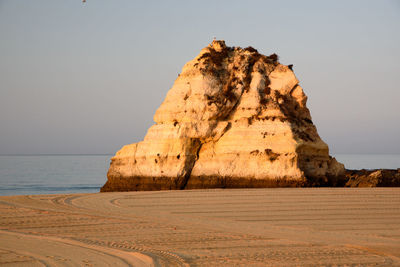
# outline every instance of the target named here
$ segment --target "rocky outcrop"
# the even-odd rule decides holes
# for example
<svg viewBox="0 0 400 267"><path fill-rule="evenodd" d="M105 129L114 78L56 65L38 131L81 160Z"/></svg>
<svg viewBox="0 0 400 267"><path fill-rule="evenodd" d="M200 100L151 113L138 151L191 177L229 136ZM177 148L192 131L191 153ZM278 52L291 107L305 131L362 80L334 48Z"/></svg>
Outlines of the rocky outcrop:
<svg viewBox="0 0 400 267"><path fill-rule="evenodd" d="M148 131L143 141L125 146L112 158L107 181L100 191L157 190L170 189L261 187L332 185L342 182L345 167L329 155L328 145L321 140L313 123L306 104L307 98L292 70L292 65L286 66L279 63L276 55L267 56L260 54L253 48L227 47L224 41L213 41L210 45L203 49L198 56L186 64L154 116L155 124Z"/></svg>
<svg viewBox="0 0 400 267"><path fill-rule="evenodd" d="M346 170L345 176L346 176L345 182L346 182L344 186L349 187L400 187L400 169L395 170L393 169L379 169L377 170Z"/></svg>

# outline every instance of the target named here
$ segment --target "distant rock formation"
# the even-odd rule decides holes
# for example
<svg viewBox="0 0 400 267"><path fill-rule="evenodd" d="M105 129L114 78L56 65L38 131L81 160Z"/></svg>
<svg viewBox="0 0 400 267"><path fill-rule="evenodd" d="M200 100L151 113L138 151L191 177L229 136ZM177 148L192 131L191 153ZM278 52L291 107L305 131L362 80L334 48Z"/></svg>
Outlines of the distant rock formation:
<svg viewBox="0 0 400 267"><path fill-rule="evenodd" d="M345 182L346 182L344 186L349 187L400 187L400 169L395 170L393 169L379 169L377 170L346 170L345 176L346 176Z"/></svg>
<svg viewBox="0 0 400 267"><path fill-rule="evenodd" d="M159 190L170 189L219 188L305 186L335 185L343 182L345 167L330 156L327 144L321 140L313 123L306 102L307 98L292 70L292 65L286 66L279 63L277 55L266 56L258 53L254 48L227 47L224 41L214 40L210 45L201 50L200 54L185 65L154 117L155 124L148 131L143 141L125 146L113 157L108 173L108 180L100 191Z"/></svg>

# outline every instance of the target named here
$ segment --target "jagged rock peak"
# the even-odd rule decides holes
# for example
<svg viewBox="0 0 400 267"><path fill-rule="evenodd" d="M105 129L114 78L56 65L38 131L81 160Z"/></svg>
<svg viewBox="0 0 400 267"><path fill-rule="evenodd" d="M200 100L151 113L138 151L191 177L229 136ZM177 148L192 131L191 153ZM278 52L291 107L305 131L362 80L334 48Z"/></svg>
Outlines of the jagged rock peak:
<svg viewBox="0 0 400 267"><path fill-rule="evenodd" d="M113 157L108 174L108 180L101 191L149 190L225 187L255 187L300 186L334 184L343 177L345 167L330 156L328 147L319 137L306 104L307 98L290 66L279 64L276 53L269 56L262 55L254 48L227 47L224 41L214 40L211 44L201 50L199 55L185 65L163 102L154 115L155 124L148 131L143 141L125 146Z"/></svg>

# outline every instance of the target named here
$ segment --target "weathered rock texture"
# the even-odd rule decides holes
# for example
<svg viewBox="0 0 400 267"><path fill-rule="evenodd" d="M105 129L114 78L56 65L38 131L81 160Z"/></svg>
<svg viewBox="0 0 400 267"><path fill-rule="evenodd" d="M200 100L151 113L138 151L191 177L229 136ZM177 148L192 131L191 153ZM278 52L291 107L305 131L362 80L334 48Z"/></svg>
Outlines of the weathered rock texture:
<svg viewBox="0 0 400 267"><path fill-rule="evenodd" d="M400 169L394 170L396 169L379 169L377 170L346 170L345 177L346 175L345 184L346 187L400 187Z"/></svg>
<svg viewBox="0 0 400 267"><path fill-rule="evenodd" d="M329 155L328 145L321 140L313 123L306 102L307 98L290 66L280 64L276 55L266 56L260 54L253 48L226 47L225 41L213 41L208 47L204 48L196 58L186 64L154 116L155 124L148 131L142 142L124 146L113 158L108 173L108 181L100 191L156 190L169 189L260 187L330 185L334 185L344 176L344 166Z"/></svg>

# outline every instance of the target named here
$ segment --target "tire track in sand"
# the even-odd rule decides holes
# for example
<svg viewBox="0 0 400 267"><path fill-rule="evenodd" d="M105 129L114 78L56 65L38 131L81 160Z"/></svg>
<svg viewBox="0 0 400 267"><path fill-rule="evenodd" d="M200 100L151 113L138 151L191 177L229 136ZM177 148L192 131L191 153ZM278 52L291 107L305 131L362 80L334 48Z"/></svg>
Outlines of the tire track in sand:
<svg viewBox="0 0 400 267"><path fill-rule="evenodd" d="M189 266L189 264L181 257L169 251L156 249L150 247L127 244L108 242L107 244L101 243L97 244L101 246L113 247L117 249L121 249L132 250L147 254L153 257L156 261L160 260L169 265L178 266ZM57 203L60 204L76 208L76 209L93 210L90 205L84 201L92 198L93 197L97 199L102 198L107 201L101 202L105 205L110 205L121 208L127 208L119 204L119 199L127 197L119 195L110 198L110 194L90 194L92 195L72 196L68 196L57 198ZM110 215L114 218L121 218L119 214L111 213L107 215ZM78 201L82 201L79 206L76 202ZM123 217L124 220L127 220L126 217ZM81 241L86 243L86 241L82 240ZM92 243L97 243L95 242L89 242ZM84 203L85 205L81 205Z"/></svg>
<svg viewBox="0 0 400 267"><path fill-rule="evenodd" d="M74 215L74 223L70 220L65 221L63 225L48 225L47 229L54 229L61 228L65 230L69 225L73 228L81 226L77 223L82 214L86 221L83 226L92 228L97 232L105 233L110 230L103 227L112 224L114 229L121 227L115 224L128 225L135 225L137 221L108 209L103 209L100 211L98 206L93 206L90 202L94 198L97 203L98 198L104 198L104 194L75 194L73 195L36 196L18 196L18 198L24 199L28 199L35 202L35 205L27 205L10 203L4 202L3 204L21 208L26 208L40 211L50 215L54 213L63 214L64 219L70 218ZM188 266L185 260L179 256L169 251L156 249L146 246L135 244L122 244L120 242L92 240L84 238L73 237L59 231L50 233L54 235L68 238L68 240L75 240L82 244L90 246L94 245L98 247L107 248L133 253L143 254L153 259L155 265L170 266ZM30 217L28 214L27 218L30 218L30 224L34 223L39 218ZM108 194L103 205L108 205L112 199L108 199ZM40 233L33 232L35 236ZM31 231L34 227L31 225L30 227ZM39 224L37 227L42 228ZM95 222L92 224L88 223Z"/></svg>
<svg viewBox="0 0 400 267"><path fill-rule="evenodd" d="M82 243L77 241L55 237L43 236L38 236L0 230L1 241L0 242L0 249L10 251L16 254L23 255L35 260L36 265L53 266L69 266L73 265L90 266L106 265L113 266L154 266L152 259L145 255L135 252L127 252L115 249ZM16 262L17 265L21 263ZM0 259L0 264L2 263Z"/></svg>

